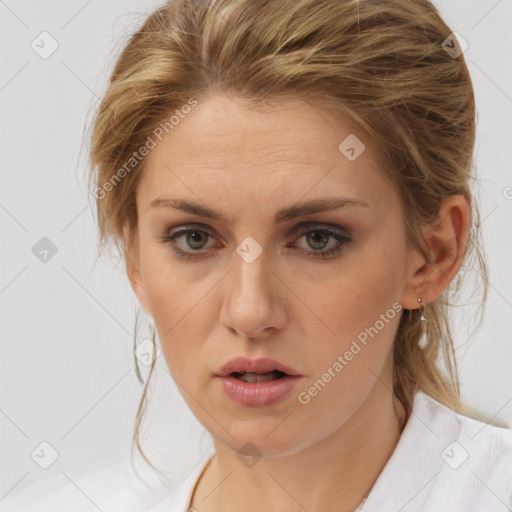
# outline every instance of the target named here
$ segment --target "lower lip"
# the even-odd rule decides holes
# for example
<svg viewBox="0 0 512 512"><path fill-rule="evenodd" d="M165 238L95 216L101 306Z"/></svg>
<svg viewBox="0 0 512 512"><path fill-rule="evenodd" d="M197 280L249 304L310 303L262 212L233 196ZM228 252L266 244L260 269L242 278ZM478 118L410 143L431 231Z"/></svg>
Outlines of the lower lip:
<svg viewBox="0 0 512 512"><path fill-rule="evenodd" d="M261 407L271 405L283 399L291 393L296 384L302 377L301 375L293 375L280 378L275 380L255 383L250 383L239 380L231 376L222 377L218 377L222 383L225 393L234 401L242 405L250 407Z"/></svg>

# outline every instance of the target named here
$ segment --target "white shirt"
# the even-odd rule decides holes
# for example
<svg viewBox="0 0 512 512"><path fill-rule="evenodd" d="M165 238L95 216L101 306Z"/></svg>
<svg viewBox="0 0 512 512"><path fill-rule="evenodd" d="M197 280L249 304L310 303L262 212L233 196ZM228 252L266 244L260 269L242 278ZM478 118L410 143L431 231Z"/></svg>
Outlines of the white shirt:
<svg viewBox="0 0 512 512"><path fill-rule="evenodd" d="M422 392L418 392L414 399L412 413L392 454L378 478L360 512L512 512L512 429L498 428L456 413ZM199 476L214 453L208 453L172 494L154 508L152 512L188 512L192 493Z"/></svg>

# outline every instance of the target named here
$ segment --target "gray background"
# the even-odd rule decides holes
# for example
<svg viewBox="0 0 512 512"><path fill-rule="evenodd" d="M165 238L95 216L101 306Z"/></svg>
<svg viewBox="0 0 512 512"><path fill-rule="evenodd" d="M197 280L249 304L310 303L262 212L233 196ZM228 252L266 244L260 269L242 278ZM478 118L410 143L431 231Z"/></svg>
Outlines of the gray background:
<svg viewBox="0 0 512 512"><path fill-rule="evenodd" d="M133 424L141 389L135 376L132 349L136 299L124 275L122 265L106 258L95 264L96 228L85 189L86 162L83 143L84 127L104 89L114 58L130 33L159 2L126 0L70 0L66 2L12 0L0 1L0 53L1 163L0 218L2 231L0 283L1 352L0 459L0 510L70 510L114 510L108 493L122 488L127 503L150 503L169 491L136 460L137 469L153 487L138 487L127 467ZM463 399L493 422L512 424L512 347L508 321L512 312L512 292L510 219L512 215L511 131L512 101L512 77L510 65L512 0L491 1L461 0L436 2L448 24L470 44L465 54L474 83L478 112L476 167L482 183L479 192L483 232L490 270L490 295L484 323L477 335L465 344L476 309L471 306L457 308L455 321ZM167 472L170 487L189 472L212 447L210 437L188 410L159 356L143 446L151 461ZM44 236L58 249L45 263L32 250ZM58 44L56 52L44 59L30 46L34 40L40 53L51 49L51 39L39 35L46 30ZM51 459L52 450L41 442L49 443L59 456L47 470L40 466ZM149 332L144 321L137 339L143 340Z"/></svg>

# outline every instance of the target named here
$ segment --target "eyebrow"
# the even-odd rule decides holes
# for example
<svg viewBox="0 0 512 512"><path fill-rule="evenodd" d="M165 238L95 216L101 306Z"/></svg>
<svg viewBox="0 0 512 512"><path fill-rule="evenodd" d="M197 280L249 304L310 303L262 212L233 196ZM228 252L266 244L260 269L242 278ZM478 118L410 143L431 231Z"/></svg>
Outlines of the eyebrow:
<svg viewBox="0 0 512 512"><path fill-rule="evenodd" d="M332 210L346 206L358 206L369 207L368 203L362 200L354 198L344 198L336 197L334 198L326 198L313 200L290 206L280 210L275 215L275 223L277 224L305 215ZM170 208L184 211L195 215L215 219L227 224L226 218L219 212L212 210L205 205L184 199L175 199L162 197L158 197L149 203L149 208Z"/></svg>

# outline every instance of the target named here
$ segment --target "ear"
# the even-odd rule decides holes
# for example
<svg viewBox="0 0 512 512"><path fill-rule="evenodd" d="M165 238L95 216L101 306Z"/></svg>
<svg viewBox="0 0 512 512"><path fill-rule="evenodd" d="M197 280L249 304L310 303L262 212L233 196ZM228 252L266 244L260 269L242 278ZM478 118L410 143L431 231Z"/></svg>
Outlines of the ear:
<svg viewBox="0 0 512 512"><path fill-rule="evenodd" d="M143 282L140 267L139 245L137 240L134 240L134 244L132 247L129 243L130 231L127 221L125 223L122 230L123 234L123 248L126 272L132 288L140 304L145 312L151 317L152 317L151 309L149 305L149 302ZM134 233L135 238L138 237L138 233Z"/></svg>
<svg viewBox="0 0 512 512"><path fill-rule="evenodd" d="M430 254L430 262L416 248L412 248L408 258L407 273L407 283L404 290L401 303L404 309L413 309L421 307L418 298L422 297L421 306L434 301L448 286L459 270L464 255L470 228L470 209L467 199L461 194L446 196L442 202L437 219L423 230Z"/></svg>

